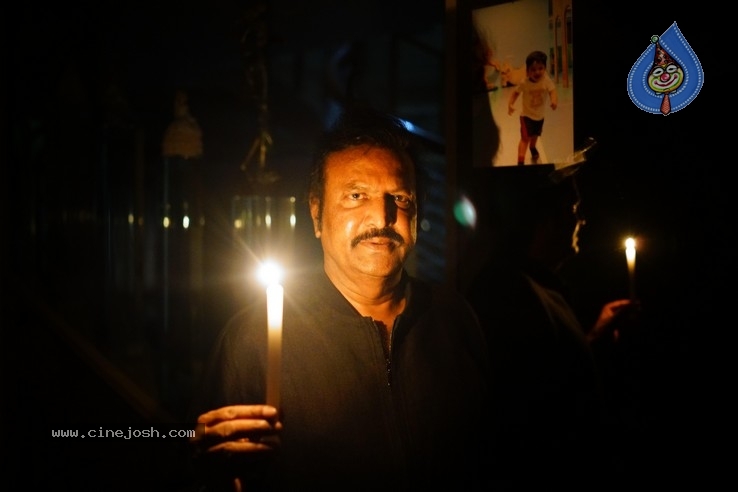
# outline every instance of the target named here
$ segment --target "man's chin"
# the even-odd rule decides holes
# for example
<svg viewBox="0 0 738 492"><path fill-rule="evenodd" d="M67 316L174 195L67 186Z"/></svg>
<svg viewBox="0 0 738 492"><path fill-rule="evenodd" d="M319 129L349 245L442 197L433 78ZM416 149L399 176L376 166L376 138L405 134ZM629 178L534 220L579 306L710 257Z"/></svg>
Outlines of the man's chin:
<svg viewBox="0 0 738 492"><path fill-rule="evenodd" d="M371 258L364 257L356 264L356 268L363 273L371 276L388 278L398 274L398 273L402 271L403 263L395 258Z"/></svg>

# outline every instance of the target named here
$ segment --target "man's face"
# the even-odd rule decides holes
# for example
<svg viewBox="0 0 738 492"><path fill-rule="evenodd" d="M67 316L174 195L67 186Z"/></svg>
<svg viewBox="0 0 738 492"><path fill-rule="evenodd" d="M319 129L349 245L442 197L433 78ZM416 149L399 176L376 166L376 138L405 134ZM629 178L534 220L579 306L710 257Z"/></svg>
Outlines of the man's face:
<svg viewBox="0 0 738 492"><path fill-rule="evenodd" d="M581 210L581 197L574 182L562 186L567 186L563 189L557 205L557 212L548 225L549 229L549 246L551 257L550 261L557 263L564 261L579 253L579 235L586 222Z"/></svg>
<svg viewBox="0 0 738 492"><path fill-rule="evenodd" d="M324 196L322 204L317 197L311 197L310 208L316 237L320 238L323 249L326 273L333 277L339 274L350 281L355 281L363 275L379 277L388 277L399 274L416 241L416 216L415 177L412 170L388 150L362 145L333 153L326 159Z"/></svg>

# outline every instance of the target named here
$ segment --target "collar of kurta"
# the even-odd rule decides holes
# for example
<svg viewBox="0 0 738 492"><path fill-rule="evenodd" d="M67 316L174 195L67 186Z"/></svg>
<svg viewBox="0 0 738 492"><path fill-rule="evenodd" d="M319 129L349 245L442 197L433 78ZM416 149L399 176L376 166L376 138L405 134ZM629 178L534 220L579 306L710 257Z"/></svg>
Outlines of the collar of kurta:
<svg viewBox="0 0 738 492"><path fill-rule="evenodd" d="M343 295L330 280L322 268L298 277L291 283L285 286L287 290L292 289L296 292L306 292L302 289L308 289L324 303L329 305L332 309L340 313L348 314L352 313L359 314L353 306ZM406 301L406 307L402 314L403 318L414 317L418 310L417 302L413 301L418 289L416 283L407 271L403 270L400 283L405 293Z"/></svg>

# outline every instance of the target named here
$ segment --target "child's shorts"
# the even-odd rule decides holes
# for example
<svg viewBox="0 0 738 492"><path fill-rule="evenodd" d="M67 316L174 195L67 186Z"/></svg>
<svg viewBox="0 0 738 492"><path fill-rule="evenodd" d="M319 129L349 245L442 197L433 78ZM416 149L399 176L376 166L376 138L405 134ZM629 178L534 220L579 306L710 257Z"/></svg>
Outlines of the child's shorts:
<svg viewBox="0 0 738 492"><path fill-rule="evenodd" d="M524 140L534 136L540 136L542 133L542 129L544 121L543 119L539 120L534 120L530 118L525 116L520 116L520 122L521 136Z"/></svg>

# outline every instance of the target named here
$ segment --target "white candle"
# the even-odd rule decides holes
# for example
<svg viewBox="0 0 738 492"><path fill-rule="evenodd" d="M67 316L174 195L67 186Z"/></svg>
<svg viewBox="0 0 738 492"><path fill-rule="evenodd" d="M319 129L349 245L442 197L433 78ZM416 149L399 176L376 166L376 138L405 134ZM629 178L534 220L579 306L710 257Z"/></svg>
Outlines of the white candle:
<svg viewBox="0 0 738 492"><path fill-rule="evenodd" d="M266 402L269 406L280 407L280 393L282 338L283 312L283 306L284 288L278 283L279 271L278 266L271 264L265 264L261 274L267 284L266 292L267 302L267 327L268 331L267 350Z"/></svg>
<svg viewBox="0 0 738 492"><path fill-rule="evenodd" d="M635 300L635 270L636 248L636 243L634 238L630 237L625 240L625 250L628 269L629 281L629 295L631 300Z"/></svg>
<svg viewBox="0 0 738 492"><path fill-rule="evenodd" d="M268 335L268 356L267 379L266 404L279 408L280 400L281 357L282 335L283 305L283 287L278 284L272 284L267 287L267 313Z"/></svg>

